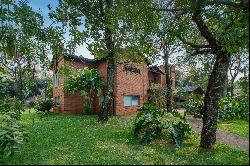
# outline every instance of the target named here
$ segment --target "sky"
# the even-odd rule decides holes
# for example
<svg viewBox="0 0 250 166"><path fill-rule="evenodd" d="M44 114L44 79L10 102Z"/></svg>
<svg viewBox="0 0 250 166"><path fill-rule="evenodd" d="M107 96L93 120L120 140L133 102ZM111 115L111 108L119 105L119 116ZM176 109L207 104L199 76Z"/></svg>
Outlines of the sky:
<svg viewBox="0 0 250 166"><path fill-rule="evenodd" d="M52 23L49 18L48 13L49 12L48 5L49 4L51 5L54 10L57 5L58 5L58 0L26 0L28 1L30 6L32 7L34 11L40 12L44 17L45 22L45 26L49 26ZM86 44L82 44L84 45L79 45L76 49L75 55L81 56L80 55L86 58L94 59L94 56L88 51L87 46ZM70 37L68 33L64 36L67 42L68 41L70 40ZM154 64L162 64L163 62L162 58L161 60L157 60L159 61ZM238 75L237 80L243 75L241 74ZM176 55L172 56L174 57L178 56ZM182 53L179 54L183 54L183 51ZM51 55L50 55L51 57L53 56ZM229 73L228 74L229 76Z"/></svg>
<svg viewBox="0 0 250 166"><path fill-rule="evenodd" d="M52 23L48 15L49 11L48 6L49 3L51 5L54 10L57 5L58 5L58 0L26 0L30 3L29 4L33 9L33 10L38 12L42 14L44 18L44 24L45 26L49 26ZM86 43L82 45L79 45L76 49L76 50L75 54L79 56L80 55L84 56L83 57L92 59L95 57L88 51ZM68 33L64 35L66 40L70 40L70 37Z"/></svg>
<svg viewBox="0 0 250 166"><path fill-rule="evenodd" d="M49 17L48 15L49 11L48 7L49 3L50 5L53 9L54 10L58 4L58 0L27 0L29 4L33 9L33 10L42 14L44 18L44 24L45 26L49 26L52 22ZM86 58L93 59L94 59L94 56L88 51L87 46L86 44L82 44L84 45L79 45L76 49L75 54L79 56L81 55L82 56ZM163 59L161 58L154 63L152 64L163 64ZM67 41L71 40L70 39L69 33L66 33L64 36L66 40ZM49 54L49 58L52 58L52 54ZM176 57L176 55L173 56ZM16 0L18 1L20 0Z"/></svg>

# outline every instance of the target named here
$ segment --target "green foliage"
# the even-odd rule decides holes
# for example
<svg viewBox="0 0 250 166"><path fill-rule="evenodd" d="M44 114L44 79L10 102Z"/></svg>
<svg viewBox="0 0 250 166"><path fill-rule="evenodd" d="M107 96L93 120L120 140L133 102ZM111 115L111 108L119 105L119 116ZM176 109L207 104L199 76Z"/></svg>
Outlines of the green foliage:
<svg viewBox="0 0 250 166"><path fill-rule="evenodd" d="M241 106L241 112L243 112L243 117L245 117L248 121L249 119L249 79L246 77L244 77L240 79L240 85L243 93L239 98L240 108Z"/></svg>
<svg viewBox="0 0 250 166"><path fill-rule="evenodd" d="M121 59L135 60L140 62L144 61L146 55L152 55L148 58L155 60L156 50L154 46L155 43L153 38L156 31L155 31L159 23L160 18L157 11L148 12L140 9L142 7L154 8L154 4L150 1L145 2L141 0L140 7L137 6L129 0L122 0L124 1L116 0L111 2L107 1L94 1L90 3L86 1L82 1L78 0L74 1L62 0L54 10L49 6L50 11L49 15L52 20L56 22L61 23L63 27L67 26L69 28L69 32L72 37L65 47L73 53L75 50L76 46L82 44L83 42L87 44L88 50L98 58L106 58L110 48L105 47L107 40L104 33L107 29L112 35L112 43L114 43L114 58L118 60ZM125 47L126 51L121 55L121 49ZM103 13L101 12L101 8L103 8Z"/></svg>
<svg viewBox="0 0 250 166"><path fill-rule="evenodd" d="M240 119L249 119L249 110L245 108L249 107L249 103L247 103L246 99L238 98L231 96L227 96L229 97L222 98L219 102L218 118L221 120L225 120ZM240 102L242 101L243 103Z"/></svg>
<svg viewBox="0 0 250 166"><path fill-rule="evenodd" d="M91 107L91 103L86 103L84 106L84 112L88 115L92 114L93 110L92 105Z"/></svg>
<svg viewBox="0 0 250 166"><path fill-rule="evenodd" d="M0 156L1 158L14 154L27 137L26 138L26 133L23 127L17 122L19 121L21 116L21 112L24 111L23 104L23 102L19 100L19 98L15 96L15 92L14 94L10 91L9 87L12 87L14 82L8 74L7 70L4 69L6 68L0 68L0 89L1 87L0 96L0 119L1 123L0 130Z"/></svg>
<svg viewBox="0 0 250 166"><path fill-rule="evenodd" d="M172 125L172 130L171 134L172 138L175 142L178 147L182 145L184 136L185 135L185 131L190 131L186 129L189 129L185 127L187 125L185 124L184 123L180 121L181 122L173 122Z"/></svg>
<svg viewBox="0 0 250 166"><path fill-rule="evenodd" d="M247 96L245 97L249 96L249 81L247 77L242 77L240 80L240 86L242 90L243 94L243 95Z"/></svg>
<svg viewBox="0 0 250 166"><path fill-rule="evenodd" d="M14 154L16 152L17 152L19 147L26 141L27 141L28 136L27 133L21 124L20 125L16 119L17 113L13 111L12 112L8 112L4 114L3 113L2 120L0 130L0 158L7 157Z"/></svg>
<svg viewBox="0 0 250 166"><path fill-rule="evenodd" d="M80 70L76 70L66 64L60 68L60 73L64 76L66 77L65 84L64 82L63 90L66 91L78 94L82 97L82 100L84 108L85 113L88 114L92 112L93 98L94 97L99 93L100 93L103 87L103 82L98 70L89 68L85 68Z"/></svg>
<svg viewBox="0 0 250 166"><path fill-rule="evenodd" d="M148 101L152 103L154 103L160 108L165 108L166 106L166 97L165 97L167 92L166 88L162 87L164 88L161 87L159 88L152 88L148 89L147 93L148 97Z"/></svg>
<svg viewBox="0 0 250 166"><path fill-rule="evenodd" d="M198 116L198 117L201 116L202 112L202 110L204 103L204 96L192 93L189 97L185 104L185 106L187 113L189 113L195 116L195 117Z"/></svg>
<svg viewBox="0 0 250 166"><path fill-rule="evenodd" d="M31 165L35 164L40 165L111 165L172 165L170 164L183 165L187 164L194 165L249 165L249 155L245 152L240 150L223 144L217 143L213 150L206 152L198 152L200 138L198 134L193 135L185 139L185 143L181 148L177 149L171 145L167 144L165 138L160 138L156 141L152 141L150 145L142 147L137 140L133 139L133 134L131 131L136 116L112 116L105 126L96 121L96 115L86 116L69 115L65 116L58 114L50 114L47 120L37 120L34 126L32 122L32 117L38 113L34 111L30 113L27 110L22 116L22 121L29 133L29 141L22 146L19 153L11 157L3 159L1 165Z"/></svg>
<svg viewBox="0 0 250 166"><path fill-rule="evenodd" d="M153 139L159 137L163 128L160 118L162 114L156 105L151 103L145 103L143 107L142 107L138 110L139 112L136 117L136 119L134 123L134 129L133 129L135 138L136 137L140 137L140 140L141 138L143 144L148 144Z"/></svg>
<svg viewBox="0 0 250 166"><path fill-rule="evenodd" d="M171 112L171 116L175 117L169 121L170 123L169 127L168 125L167 127L170 132L171 139L174 141L178 148L179 147L183 144L183 141L185 137L185 135L189 135L192 134L192 129L190 125L189 125L187 120L185 116L183 116L175 110L176 111Z"/></svg>
<svg viewBox="0 0 250 166"><path fill-rule="evenodd" d="M161 110L155 104L148 102L143 105L144 106L140 108L135 120L133 132L135 137L140 139L143 144L143 145L148 144L154 139L158 138L164 135L161 133L165 133L166 135L170 135L170 139L179 147L182 145L185 134L191 134L191 128L187 121L185 117L181 116L178 112L175 111L170 113L165 113L165 109Z"/></svg>
<svg viewBox="0 0 250 166"><path fill-rule="evenodd" d="M49 99L41 99L37 101L34 108L38 111L43 112L47 112L45 111L49 112L54 105L53 100Z"/></svg>

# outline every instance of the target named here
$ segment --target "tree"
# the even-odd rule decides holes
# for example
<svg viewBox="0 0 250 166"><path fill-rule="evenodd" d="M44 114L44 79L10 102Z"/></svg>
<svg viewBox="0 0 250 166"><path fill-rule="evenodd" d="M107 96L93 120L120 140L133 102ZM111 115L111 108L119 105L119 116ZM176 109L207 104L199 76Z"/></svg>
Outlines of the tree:
<svg viewBox="0 0 250 166"><path fill-rule="evenodd" d="M179 56L177 56L176 60L176 64L180 70L186 70L186 76L188 79L188 84L192 86L195 86L200 87L204 89L208 86L208 80L209 76L211 73L213 65L215 61L215 56L211 55L191 56L188 52L183 55Z"/></svg>
<svg viewBox="0 0 250 166"><path fill-rule="evenodd" d="M229 68L229 72L231 77L229 89L230 89L230 95L233 96L234 96L234 83L236 79L236 78L239 74L240 73L244 73L245 75L247 68L247 67L249 63L249 55L246 54L248 53L238 53L240 54L231 57L230 65Z"/></svg>
<svg viewBox="0 0 250 166"><path fill-rule="evenodd" d="M65 76L66 80L64 84L63 90L66 91L75 93L80 95L82 100L83 105L85 110L82 110L88 113L91 113L87 111L92 110L93 102L94 97L101 91L103 83L102 84L102 79L98 71L94 69L86 68L85 68L81 70L75 70L69 66L67 64L60 68L60 70L61 74Z"/></svg>
<svg viewBox="0 0 250 166"><path fill-rule="evenodd" d="M54 12L50 6L51 11L50 16L51 19L61 23L63 27L68 26L70 34L73 38L67 43L67 47L70 53L74 52L74 48L79 44L86 43L90 52L94 54L98 59L105 58L107 61L107 87L99 116L99 120L105 123L108 119L108 114L114 115L114 108L113 104L114 98L114 82L116 67L116 62L122 59L130 59L134 58L141 61L145 58L145 53L149 53L153 54L154 50L152 46L152 40L149 36L144 34L148 23L144 19L138 24L131 24L136 19L140 20L140 18L144 16L145 11L143 10L138 11L131 1L127 0L123 1L117 0L107 0L85 1L77 0L73 1L67 0L61 0ZM155 17L153 12L153 15L148 15L152 20L159 19L157 16ZM126 48L125 54L121 55L121 48ZM148 3L144 4L148 6Z"/></svg>
<svg viewBox="0 0 250 166"><path fill-rule="evenodd" d="M24 99L25 95L23 93L26 88L25 82L28 80L32 80L34 77L35 67L39 62L44 65L48 64L48 61L46 53L46 46L47 44L45 31L43 27L43 18L41 14L34 12L30 6L24 1L20 1L17 3L12 0L2 0L0 4L1 6L0 29L0 89L1 87L0 97L1 135L0 158L3 155L9 155L16 151L21 144L27 139L27 135L21 124L17 123L20 119L21 113L24 109Z"/></svg>
<svg viewBox="0 0 250 166"><path fill-rule="evenodd" d="M204 100L203 128L202 129L200 147L203 149L211 149L216 141L217 120L218 100L224 96L225 89L227 88L227 72L229 67L230 59L232 55L241 51L241 50L248 49L248 42L249 35L248 31L249 5L249 1L241 0L243 1L205 1L197 0L193 1L183 0L178 0L174 1L169 1L164 4L158 2L159 7L154 10L173 13L178 20L174 23L175 29L173 32L184 45L186 50L192 50L193 54L200 55L207 53L215 55L215 62L208 80L208 85Z"/></svg>

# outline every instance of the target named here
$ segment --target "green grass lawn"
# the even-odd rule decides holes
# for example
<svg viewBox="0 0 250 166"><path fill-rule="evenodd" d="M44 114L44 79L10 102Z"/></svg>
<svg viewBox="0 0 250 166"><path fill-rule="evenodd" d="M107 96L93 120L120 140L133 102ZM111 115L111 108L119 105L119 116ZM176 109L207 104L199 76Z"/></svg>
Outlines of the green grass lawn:
<svg viewBox="0 0 250 166"><path fill-rule="evenodd" d="M228 131L229 132L240 136L243 137L249 138L249 122L248 122L244 120L229 120L231 121L227 121L219 122L218 124L218 128L222 130Z"/></svg>
<svg viewBox="0 0 250 166"><path fill-rule="evenodd" d="M22 121L29 131L29 140L20 150L20 152L11 157L4 159L3 164L15 165L34 164L60 164L58 165L67 164L127 164L182 164L249 164L249 156L245 152L218 143L213 151L209 152L198 152L199 139L197 135L194 135L185 140L185 144L181 148L177 148L169 144L162 140L155 141L151 144L143 147L137 140L133 139L132 132L132 126L135 116L111 117L107 123L103 125L97 122L97 116L63 115L53 114L40 120L36 118L34 126L32 126L32 117L36 117L35 113L28 114L27 113L22 116Z"/></svg>

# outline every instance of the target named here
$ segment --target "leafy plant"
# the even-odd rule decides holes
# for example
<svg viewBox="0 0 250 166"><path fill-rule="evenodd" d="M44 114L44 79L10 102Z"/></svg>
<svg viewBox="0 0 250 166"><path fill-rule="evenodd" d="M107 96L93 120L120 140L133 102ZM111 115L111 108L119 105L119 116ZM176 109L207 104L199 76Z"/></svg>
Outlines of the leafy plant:
<svg viewBox="0 0 250 166"><path fill-rule="evenodd" d="M14 154L22 143L23 143L26 138L26 133L24 129L18 122L19 119L20 121L21 113L24 109L23 101L19 100L19 97L16 97L12 92L14 91L10 91L9 87L13 87L12 86L14 82L8 74L8 71L3 68L0 67L0 89L1 87L0 96L0 119L1 123L0 130L0 158Z"/></svg>
<svg viewBox="0 0 250 166"><path fill-rule="evenodd" d="M172 112L171 111L171 115L176 118L170 120L170 126L169 124L170 131L169 129L171 139L174 141L178 148L179 147L183 144L184 137L188 134L189 136L192 132L192 129L190 125L189 125L187 120L185 116L183 116L178 112L176 110Z"/></svg>
<svg viewBox="0 0 250 166"><path fill-rule="evenodd" d="M235 119L240 118L240 110L239 103L236 99L236 98L232 96L227 96L229 97L222 98L219 102L218 118L222 120L227 120L237 118Z"/></svg>
<svg viewBox="0 0 250 166"><path fill-rule="evenodd" d="M185 106L187 113L189 113L195 116L196 117L201 117L204 100L204 96L192 93L189 97L190 98L186 101Z"/></svg>
<svg viewBox="0 0 250 166"><path fill-rule="evenodd" d="M134 132L134 136L138 138L139 137L144 145L150 143L152 139L156 138L160 135L163 128L160 118L162 114L163 113L159 112L158 108L155 104L151 103L147 102L149 103L145 103L143 107L142 107L138 110L139 112L136 117L133 130Z"/></svg>
<svg viewBox="0 0 250 166"><path fill-rule="evenodd" d="M28 136L26 131L25 130L22 125L19 124L15 117L17 113L15 111L11 111L13 112L10 112L3 114L0 131L0 156L1 158L7 156L13 155L24 142L27 141Z"/></svg>
<svg viewBox="0 0 250 166"><path fill-rule="evenodd" d="M247 77L244 77L240 79L240 86L242 90L243 94L241 95L239 100L242 114L243 118L244 118L249 121L249 81Z"/></svg>
<svg viewBox="0 0 250 166"><path fill-rule="evenodd" d="M92 107L90 103L86 103L84 106L84 112L88 115L89 115L93 112Z"/></svg>
<svg viewBox="0 0 250 166"><path fill-rule="evenodd" d="M165 97L167 92L166 88L159 87L157 88L152 88L148 89L148 93L147 91L148 97L148 101L152 102L150 103L154 103L160 108L165 108L166 106L166 97Z"/></svg>
<svg viewBox="0 0 250 166"><path fill-rule="evenodd" d="M38 101L36 105L35 104L35 109L38 111L43 112L47 112L45 111L49 112L50 110L54 105L53 101L50 99L42 99L38 100Z"/></svg>
<svg viewBox="0 0 250 166"><path fill-rule="evenodd" d="M162 135L164 130L166 135L170 135L170 138L178 147L182 145L184 138L185 134L190 134L192 130L185 117L181 115L176 111L166 113L164 109L159 109L155 104L148 102L146 103L145 103L143 107L138 110L139 112L137 115L134 125L134 135L136 138L140 138L142 143L145 145L145 144L149 144L153 139L158 138Z"/></svg>
<svg viewBox="0 0 250 166"><path fill-rule="evenodd" d="M249 99L245 96L244 95L237 98L238 97L229 96L221 99L219 102L218 118L221 120L241 119L249 119Z"/></svg>
<svg viewBox="0 0 250 166"><path fill-rule="evenodd" d="M93 98L95 96L102 90L103 84L102 79L99 73L96 69L87 68L76 70L67 64L60 68L60 71L62 75L66 76L66 80L64 84L63 90L66 91L78 94L81 96L84 109L83 111L87 111L86 114L88 114L92 112Z"/></svg>

